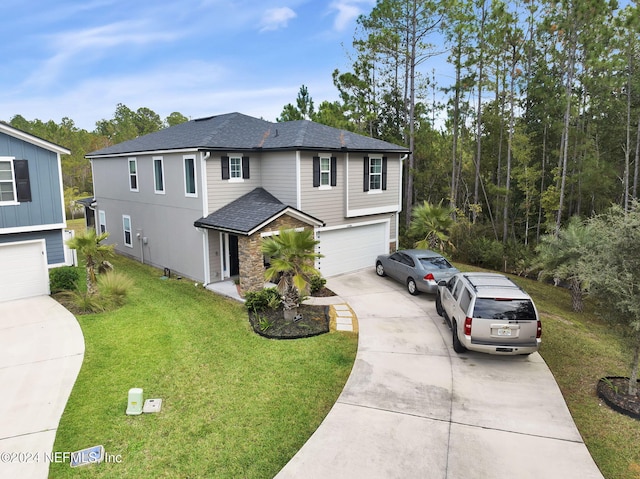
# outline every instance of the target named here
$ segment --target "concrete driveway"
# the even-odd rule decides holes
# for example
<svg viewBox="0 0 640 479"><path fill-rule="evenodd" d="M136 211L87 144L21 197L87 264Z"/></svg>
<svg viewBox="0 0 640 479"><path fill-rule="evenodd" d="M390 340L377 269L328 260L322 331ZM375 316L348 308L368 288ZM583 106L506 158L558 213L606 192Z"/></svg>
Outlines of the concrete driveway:
<svg viewBox="0 0 640 479"><path fill-rule="evenodd" d="M48 295L0 303L0 478L45 479L48 475L49 463L44 454L51 454L59 421L82 364L84 353L84 339L79 324L74 316Z"/></svg>
<svg viewBox="0 0 640 479"><path fill-rule="evenodd" d="M359 347L353 370L340 397L317 431L276 477L280 479L295 478L365 478L476 479L603 478L577 430L553 376L539 354L523 357L499 357L470 352L458 355L453 351L450 329L435 310L434 297L429 295L410 296L402 285L390 279L377 277L372 269L329 279L327 286L343 298L356 313L359 323Z"/></svg>

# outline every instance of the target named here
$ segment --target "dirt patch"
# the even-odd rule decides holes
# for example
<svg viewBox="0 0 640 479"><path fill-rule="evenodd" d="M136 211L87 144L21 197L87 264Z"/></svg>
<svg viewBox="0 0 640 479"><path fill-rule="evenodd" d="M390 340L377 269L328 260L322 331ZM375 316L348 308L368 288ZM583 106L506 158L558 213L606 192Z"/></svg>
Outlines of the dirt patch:
<svg viewBox="0 0 640 479"><path fill-rule="evenodd" d="M606 377L600 379L597 385L597 394L609 407L619 412L635 419L640 419L640 395L628 395L629 378L621 377ZM638 381L639 385L640 392L640 381Z"/></svg>

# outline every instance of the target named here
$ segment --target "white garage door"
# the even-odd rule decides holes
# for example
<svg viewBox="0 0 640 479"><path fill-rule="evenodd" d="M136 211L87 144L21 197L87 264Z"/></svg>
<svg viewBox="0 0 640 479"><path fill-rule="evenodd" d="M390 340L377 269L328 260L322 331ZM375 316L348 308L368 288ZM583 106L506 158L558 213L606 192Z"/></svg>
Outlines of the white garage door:
<svg viewBox="0 0 640 479"><path fill-rule="evenodd" d="M385 222L332 230L318 231L317 238L320 242L317 251L325 256L319 259L316 265L324 277L328 277L369 267L373 268L377 255L389 252L388 223Z"/></svg>
<svg viewBox="0 0 640 479"><path fill-rule="evenodd" d="M46 295L50 293L45 240L37 240L13 243L0 243L0 301L5 301L40 295Z"/></svg>

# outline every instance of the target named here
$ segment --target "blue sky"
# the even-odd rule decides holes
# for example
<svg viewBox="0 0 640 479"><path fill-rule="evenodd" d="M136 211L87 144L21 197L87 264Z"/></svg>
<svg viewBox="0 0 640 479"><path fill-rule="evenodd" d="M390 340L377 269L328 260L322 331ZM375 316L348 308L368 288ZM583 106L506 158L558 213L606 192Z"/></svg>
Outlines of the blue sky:
<svg viewBox="0 0 640 479"><path fill-rule="evenodd" d="M0 120L8 121L16 114L32 119L60 121L65 116L73 119L78 127L93 131L97 120L112 118L117 103L123 103L132 109L148 107L164 118L175 110L191 118L236 111L274 121L286 103L294 103L301 84L306 85L317 106L321 101L338 99L331 75L335 67L346 72L351 64L348 57L359 14L369 14L376 0L1 0L0 16L3 20L3 39L0 45Z"/></svg>

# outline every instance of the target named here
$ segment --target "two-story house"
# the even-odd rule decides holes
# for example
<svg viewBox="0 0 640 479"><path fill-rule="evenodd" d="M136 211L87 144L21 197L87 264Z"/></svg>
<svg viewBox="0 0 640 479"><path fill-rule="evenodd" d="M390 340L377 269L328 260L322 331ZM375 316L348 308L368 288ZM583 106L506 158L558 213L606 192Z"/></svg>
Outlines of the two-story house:
<svg viewBox="0 0 640 479"><path fill-rule="evenodd" d="M260 238L277 233L282 228L313 228L322 256L315 266L325 277L373 266L376 256L394 248L398 238L398 217L401 207L402 161L409 150L397 145L308 121L274 123L236 113L193 120L88 154L92 163L97 229L111 232L109 241L115 244L118 251L141 261L207 284L238 276L242 290L254 290L264 285L264 259L260 251Z"/></svg>
<svg viewBox="0 0 640 479"><path fill-rule="evenodd" d="M44 140L0 122L0 301L16 299L49 293L49 283L48 268L72 263L70 256L65 254L65 234L66 222L63 193L61 162L61 154L71 154L67 149Z"/></svg>

